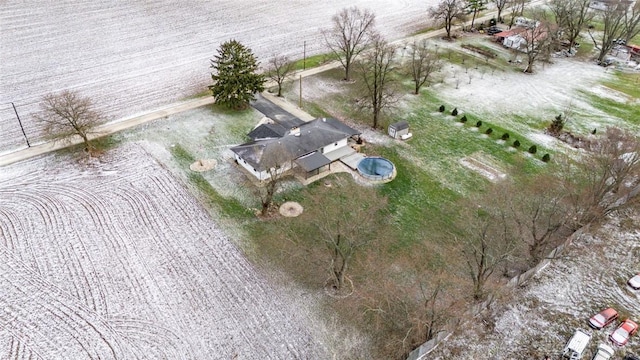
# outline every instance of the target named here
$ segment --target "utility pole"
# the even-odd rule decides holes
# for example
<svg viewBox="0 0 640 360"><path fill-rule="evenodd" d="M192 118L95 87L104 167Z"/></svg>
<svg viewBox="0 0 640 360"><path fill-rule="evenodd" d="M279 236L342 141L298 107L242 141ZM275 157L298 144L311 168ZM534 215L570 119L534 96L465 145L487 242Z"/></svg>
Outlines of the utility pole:
<svg viewBox="0 0 640 360"><path fill-rule="evenodd" d="M299 75L299 108L302 109L302 77L303 76Z"/></svg>
<svg viewBox="0 0 640 360"><path fill-rule="evenodd" d="M303 70L306 70L306 41L304 41L303 44Z"/></svg>
<svg viewBox="0 0 640 360"><path fill-rule="evenodd" d="M13 102L11 102L11 104L13 108L15 113L21 129L27 144L29 148L30 146L30 144L24 129L20 119L16 108Z"/></svg>

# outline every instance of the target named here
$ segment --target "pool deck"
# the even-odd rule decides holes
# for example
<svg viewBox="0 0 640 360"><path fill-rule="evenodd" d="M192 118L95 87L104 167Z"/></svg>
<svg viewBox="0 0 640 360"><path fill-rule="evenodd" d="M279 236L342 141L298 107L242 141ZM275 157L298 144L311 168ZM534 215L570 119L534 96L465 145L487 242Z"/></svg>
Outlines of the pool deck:
<svg viewBox="0 0 640 360"><path fill-rule="evenodd" d="M360 161L366 157L364 154L356 152L348 156L341 158L339 160L353 170L356 170L358 165Z"/></svg>

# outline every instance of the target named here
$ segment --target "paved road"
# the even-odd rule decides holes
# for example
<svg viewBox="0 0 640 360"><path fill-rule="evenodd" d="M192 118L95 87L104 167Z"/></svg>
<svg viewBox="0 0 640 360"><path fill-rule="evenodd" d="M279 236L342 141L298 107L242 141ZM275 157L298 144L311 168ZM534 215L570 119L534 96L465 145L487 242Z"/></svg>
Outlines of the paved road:
<svg viewBox="0 0 640 360"><path fill-rule="evenodd" d="M210 96L206 96L201 98L185 101L169 105L163 108L140 115L129 117L105 124L97 129L97 135L91 136L93 138L107 135L174 114L214 103L214 98ZM67 147L73 145L79 144L82 140L78 137L73 137L64 141L42 143L6 154L0 156L0 166L6 165ZM341 66L337 60L315 68L295 72L291 77L295 79L310 76L332 69L337 68ZM402 44L424 39L442 36L446 35L444 29L440 29L394 41L393 44ZM286 110L306 121L310 116L288 103L281 102L277 105L282 105ZM478 23L489 20L497 14L496 12L491 12L475 20ZM269 81L264 85L268 88L276 85L274 81ZM276 103L280 102L276 98L265 93L268 98ZM453 27L452 31L459 30L461 26ZM505 17L509 11L505 11ZM471 24L468 21L465 26Z"/></svg>

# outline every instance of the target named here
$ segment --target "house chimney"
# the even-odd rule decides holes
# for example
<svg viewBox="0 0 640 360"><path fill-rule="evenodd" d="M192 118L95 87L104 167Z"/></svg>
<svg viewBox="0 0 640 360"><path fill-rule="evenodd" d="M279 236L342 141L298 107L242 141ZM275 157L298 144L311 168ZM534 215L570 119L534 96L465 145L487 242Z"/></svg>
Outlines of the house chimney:
<svg viewBox="0 0 640 360"><path fill-rule="evenodd" d="M300 136L300 129L299 127L295 127L291 129L289 133L290 135L299 136Z"/></svg>

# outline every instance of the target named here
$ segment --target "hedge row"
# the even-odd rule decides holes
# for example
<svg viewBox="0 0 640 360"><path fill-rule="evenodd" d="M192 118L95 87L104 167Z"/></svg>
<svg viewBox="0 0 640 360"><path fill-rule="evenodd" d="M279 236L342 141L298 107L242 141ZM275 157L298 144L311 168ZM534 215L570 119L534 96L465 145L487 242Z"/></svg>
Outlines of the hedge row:
<svg viewBox="0 0 640 360"><path fill-rule="evenodd" d="M506 142L510 140L510 133L506 132L499 136L500 139ZM536 145L532 145L526 150L531 154L536 154L538 149ZM521 144L519 140L515 139L510 145L515 148L520 148ZM544 162L550 162L550 154L547 153L542 156L541 160ZM490 126L484 132L485 134L490 136L496 133L494 131ZM466 115L463 115L458 121L464 124L468 121ZM479 129L483 125L482 121L478 121L473 125ZM458 112L457 108L454 108L451 113L452 116L457 116ZM441 112L445 112L446 109L444 105L441 105L438 110Z"/></svg>

